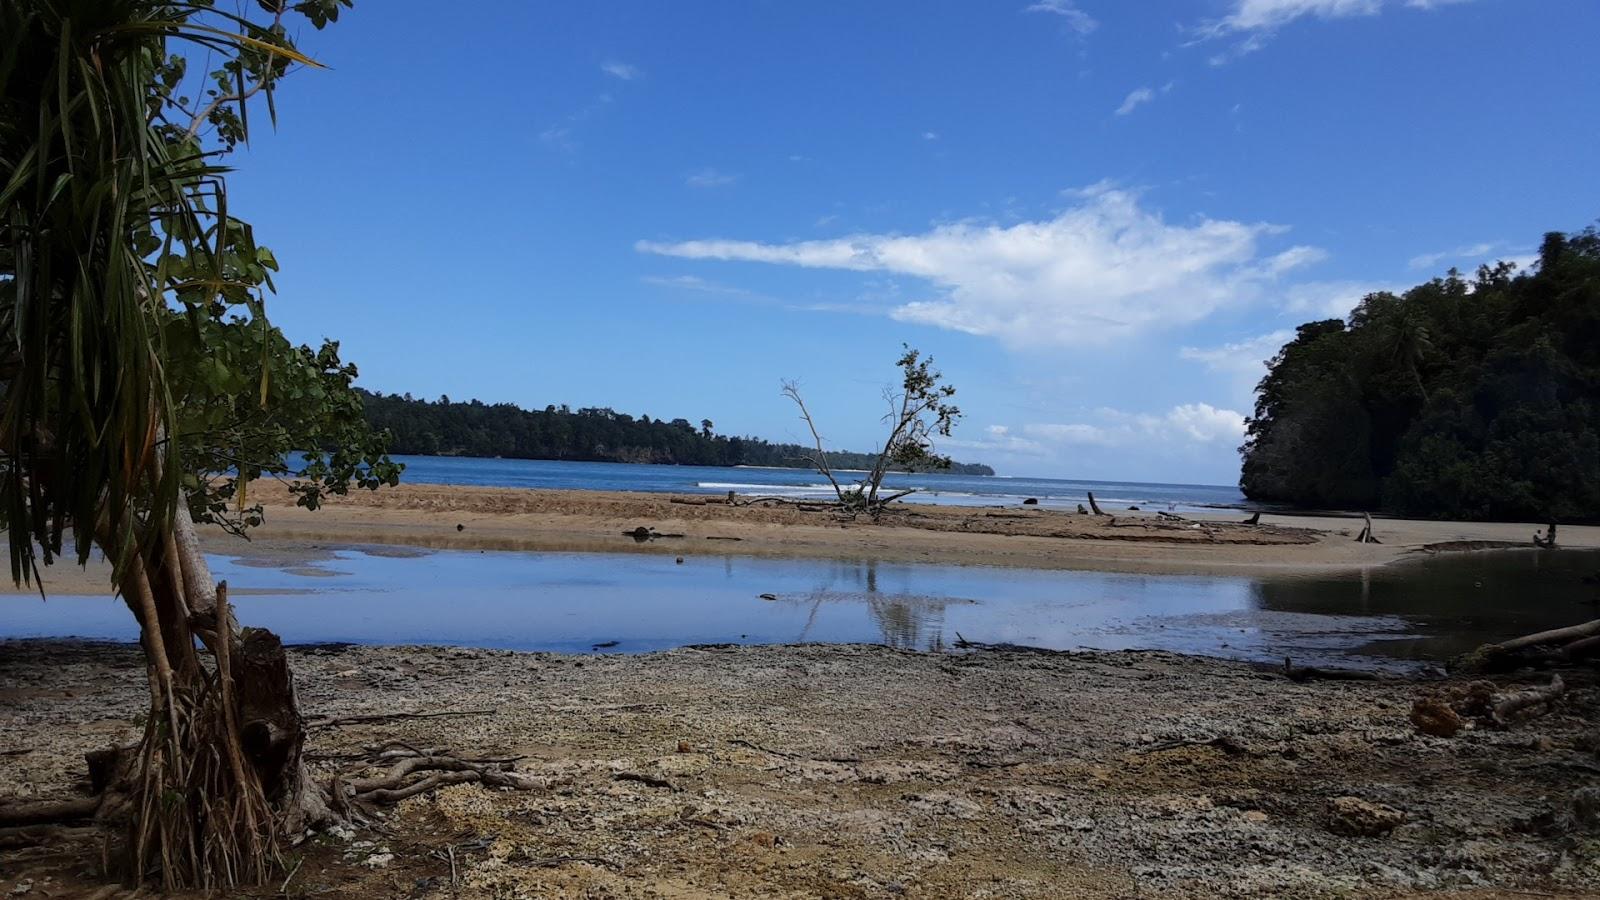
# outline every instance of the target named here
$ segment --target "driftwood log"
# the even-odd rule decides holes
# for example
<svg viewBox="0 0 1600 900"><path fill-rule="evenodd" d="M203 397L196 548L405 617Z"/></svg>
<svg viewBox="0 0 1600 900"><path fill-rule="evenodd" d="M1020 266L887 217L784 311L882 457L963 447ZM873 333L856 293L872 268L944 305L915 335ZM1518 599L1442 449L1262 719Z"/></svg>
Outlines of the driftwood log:
<svg viewBox="0 0 1600 900"><path fill-rule="evenodd" d="M1285 657L1282 670L1285 676L1293 681L1302 682L1317 680L1370 681L1385 680L1385 676L1372 671L1338 668L1325 668L1293 665L1291 658Z"/></svg>
<svg viewBox="0 0 1600 900"><path fill-rule="evenodd" d="M1356 542L1366 544L1380 544L1381 542L1374 536L1372 522L1370 514L1363 512L1364 526L1360 534L1355 538Z"/></svg>
<svg viewBox="0 0 1600 900"><path fill-rule="evenodd" d="M1600 655L1600 618L1580 624L1536 633L1493 644L1486 644L1456 660L1452 667L1464 671L1502 671L1528 665L1561 665Z"/></svg>
<svg viewBox="0 0 1600 900"><path fill-rule="evenodd" d="M1091 513L1097 516L1106 515L1098 505L1092 492L1088 492L1087 497Z"/></svg>

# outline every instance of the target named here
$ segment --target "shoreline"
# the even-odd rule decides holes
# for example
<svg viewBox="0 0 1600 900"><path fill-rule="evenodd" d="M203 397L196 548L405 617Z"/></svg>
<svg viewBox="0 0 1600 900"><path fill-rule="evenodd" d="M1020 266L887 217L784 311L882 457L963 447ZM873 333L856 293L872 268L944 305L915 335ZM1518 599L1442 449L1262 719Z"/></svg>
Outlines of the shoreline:
<svg viewBox="0 0 1600 900"><path fill-rule="evenodd" d="M546 787L524 793L451 786L393 807L380 830L328 834L302 845L297 889L337 900L389 897L668 896L694 900L755 896L1005 898L1260 895L1388 897L1444 889L1489 896L1532 891L1582 894L1600 871L1600 856L1571 832L1528 825L1568 817L1594 757L1586 736L1599 709L1593 671L1570 671L1568 697L1546 714L1505 731L1483 728L1440 739L1419 733L1407 719L1413 698L1466 681L1296 682L1242 664L1159 652L918 653L865 644L682 648L645 655L584 657L443 647L291 646L289 651L304 712L311 718L427 713L432 718L380 720L312 730L307 748L322 778L386 740L513 759L517 770ZM78 794L84 752L137 737L148 700L136 645L0 641L1 796L61 800ZM99 838L90 834L8 854L0 892L26 880L72 897L98 889ZM1400 821L1375 834L1346 834L1335 802L1392 810ZM1545 675L1497 680L1504 691L1547 682ZM279 897L278 883L236 897Z"/></svg>
<svg viewBox="0 0 1600 900"><path fill-rule="evenodd" d="M730 506L715 496L413 484L331 498L315 513L295 506L284 486L269 481L251 487L251 497L266 506L265 523L245 542L212 528L201 528L206 552L238 558L294 558L331 547L374 545L469 551L644 553L674 556L725 556L944 564L1169 575L1299 576L1354 571L1421 556L1432 548L1461 549L1504 543L1532 548L1531 536L1543 528L1529 523L1470 523L1376 518L1381 544L1356 544L1353 539L1360 520L1326 515L1261 514L1261 526L1245 526L1237 513L1186 514L1179 521L1150 510L1097 517L1022 505L973 507L898 504L878 521L845 520L806 502ZM46 594L108 595L110 570L100 561L81 569L69 560L44 570ZM1564 526L1559 533L1563 548L1600 549L1600 526ZM641 527L663 536L638 541L624 533ZM38 594L37 588L4 584L3 594Z"/></svg>

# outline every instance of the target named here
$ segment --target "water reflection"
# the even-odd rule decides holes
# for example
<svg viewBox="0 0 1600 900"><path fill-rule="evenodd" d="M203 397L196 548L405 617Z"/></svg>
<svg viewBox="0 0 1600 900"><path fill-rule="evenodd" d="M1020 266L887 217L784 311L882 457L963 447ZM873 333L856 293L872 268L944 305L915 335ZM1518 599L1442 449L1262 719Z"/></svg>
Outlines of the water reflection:
<svg viewBox="0 0 1600 900"><path fill-rule="evenodd" d="M760 559L734 556L686 557L680 565L671 556L447 551L411 554L351 548L316 559L215 559L216 571L236 588L240 617L278 631L290 642L434 643L580 652L615 641L615 652L639 652L699 643L876 642L908 650L940 650L962 636L972 640L1056 648L1151 648L1269 661L1291 656L1310 665L1442 659L1483 641L1594 617L1595 588L1581 578L1600 569L1600 555L1573 551L1457 555L1324 578L1183 577L865 562ZM124 606L107 598L1 598L0 636L61 636L132 639L135 631Z"/></svg>

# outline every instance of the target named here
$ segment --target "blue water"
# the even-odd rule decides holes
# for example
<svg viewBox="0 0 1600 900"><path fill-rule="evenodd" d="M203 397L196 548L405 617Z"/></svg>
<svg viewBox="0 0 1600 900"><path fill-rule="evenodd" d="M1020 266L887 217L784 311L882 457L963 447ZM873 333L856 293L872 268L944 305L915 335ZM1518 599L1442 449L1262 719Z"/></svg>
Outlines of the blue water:
<svg viewBox="0 0 1600 900"><path fill-rule="evenodd" d="M1594 588L1583 581L1600 566L1600 553L1571 550L1462 554L1349 573L1299 578L1164 576L898 563L746 558L685 552L682 564L662 555L428 551L387 548L328 548L305 556L213 556L214 575L227 580L241 621L270 628L292 643L445 644L569 652L641 652L697 643L876 642L905 649L940 650L965 639L1055 648L1158 649L1267 662L1296 661L1386 667L1444 660L1479 644L1591 617ZM138 628L123 602L109 598L0 596L0 638L80 637L131 641Z"/></svg>
<svg viewBox="0 0 1600 900"><path fill-rule="evenodd" d="M397 456L406 465L405 482L531 488L719 494L732 490L741 495L826 499L833 491L819 473L802 469L685 466L455 457ZM1027 498L1039 499L1041 506L1074 509L1091 491L1109 512L1131 507L1179 511L1248 507L1248 503L1235 486L1168 484L927 473L889 475L884 485L891 490L919 489L908 501L960 505L1015 505ZM840 481L861 477L859 473L839 473Z"/></svg>

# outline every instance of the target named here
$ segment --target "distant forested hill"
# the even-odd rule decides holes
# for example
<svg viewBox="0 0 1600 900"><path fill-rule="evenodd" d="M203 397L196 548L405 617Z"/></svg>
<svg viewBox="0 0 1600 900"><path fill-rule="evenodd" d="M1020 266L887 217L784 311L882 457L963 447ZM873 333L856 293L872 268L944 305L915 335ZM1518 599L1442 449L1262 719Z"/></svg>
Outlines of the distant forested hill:
<svg viewBox="0 0 1600 900"><path fill-rule="evenodd" d="M1240 487L1250 499L1452 518L1549 520L1600 519L1600 235L1592 228L1576 235L1548 234L1536 270L1516 275L1508 264L1481 268L1471 281L1453 274L1412 288L1401 295L1371 294L1345 321L1333 320L1306 323L1271 362L1248 425Z"/></svg>
<svg viewBox="0 0 1600 900"><path fill-rule="evenodd" d="M566 406L548 406L543 410L524 410L512 404L418 400L408 395L390 395L361 391L367 418L376 428L389 430L393 438L391 452L399 454L442 455L719 466L741 465L807 468L807 448L792 444L775 444L762 439L715 434L709 419L696 424L682 418L670 420L635 417L606 408L570 409ZM869 469L875 458L866 454L829 451L829 463L836 468ZM948 471L968 475L994 475L987 465L955 463Z"/></svg>

